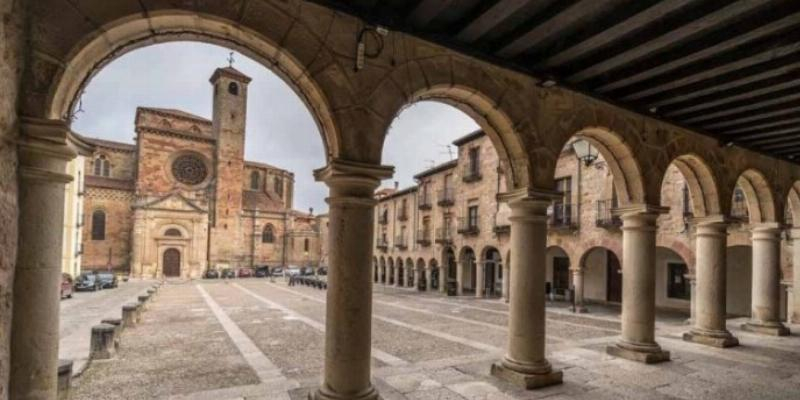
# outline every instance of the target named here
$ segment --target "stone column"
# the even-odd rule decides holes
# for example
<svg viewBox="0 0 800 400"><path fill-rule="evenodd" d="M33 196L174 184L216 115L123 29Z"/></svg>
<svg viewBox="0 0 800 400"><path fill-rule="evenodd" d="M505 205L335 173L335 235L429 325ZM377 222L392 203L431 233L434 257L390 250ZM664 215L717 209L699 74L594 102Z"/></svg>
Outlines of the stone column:
<svg viewBox="0 0 800 400"><path fill-rule="evenodd" d="M326 183L330 190L329 203L329 237L331 245L329 251L330 266L328 280L326 311L325 360L322 386L310 397L317 399L377 400L380 396L370 381L371 348L372 282L370 274L373 247L372 242L374 231L374 191L382 180L392 176L393 168L332 159L328 166L315 171L315 178Z"/></svg>
<svg viewBox="0 0 800 400"><path fill-rule="evenodd" d="M615 211L620 215L623 222L623 269L622 332L619 342L607 348L608 353L615 356L646 363L655 363L670 360L670 353L662 350L655 340L655 284L656 220L660 213L666 212L665 208L645 205L632 205Z"/></svg>
<svg viewBox="0 0 800 400"><path fill-rule="evenodd" d="M60 296L59 291L61 280L61 260L65 195L65 185L73 179L66 172L67 163L76 156L67 139L68 126L62 121L22 118L22 135L18 146L20 183L19 188L19 241L13 293L13 307L9 387L9 400L46 400L55 399L57 395Z"/></svg>
<svg viewBox="0 0 800 400"><path fill-rule="evenodd" d="M464 277L464 273L465 269L469 267L463 259L459 259L456 263L456 281L457 289L456 294L460 297L463 293Z"/></svg>
<svg viewBox="0 0 800 400"><path fill-rule="evenodd" d="M511 261L515 267L512 271L508 329L508 351L502 360L493 364L491 370L492 375L529 389L562 383L562 374L561 370L554 370L545 356L545 281L547 222L546 210L552 199L549 193L542 195L523 190L502 194L499 199L508 202L511 209Z"/></svg>
<svg viewBox="0 0 800 400"><path fill-rule="evenodd" d="M792 248L793 282L792 289L792 303L790 307L791 311L789 315L789 320L794 324L800 323L800 228L794 228L791 230Z"/></svg>
<svg viewBox="0 0 800 400"><path fill-rule="evenodd" d="M393 286L394 286L398 287L402 285L400 281L400 266L396 265L393 269L393 282L394 280Z"/></svg>
<svg viewBox="0 0 800 400"><path fill-rule="evenodd" d="M511 271L510 266L510 260L506 260L506 261L503 265L502 296L502 298L505 303L509 303Z"/></svg>
<svg viewBox="0 0 800 400"><path fill-rule="evenodd" d="M779 317L780 303L780 226L776 223L761 223L752 227L752 304L751 319L746 324L742 325L742 329L753 332L779 336L785 336L791 332L782 324Z"/></svg>
<svg viewBox="0 0 800 400"><path fill-rule="evenodd" d="M484 294L485 264L481 263L481 264L476 265L475 271L476 275L475 283L475 298L483 298Z"/></svg>
<svg viewBox="0 0 800 400"><path fill-rule="evenodd" d="M446 269L444 266L440 266L439 269L439 292L444 293L446 293L447 281Z"/></svg>
<svg viewBox="0 0 800 400"><path fill-rule="evenodd" d="M727 267L726 258L727 224L721 216L698 219L695 238L696 246L695 289L692 294L693 328L683 335L684 340L719 347L730 347L738 345L738 340L726 328L726 273Z"/></svg>
<svg viewBox="0 0 800 400"><path fill-rule="evenodd" d="M575 312L580 313L585 313L589 311L584 305L584 269L574 269L572 271L575 300L574 298Z"/></svg>

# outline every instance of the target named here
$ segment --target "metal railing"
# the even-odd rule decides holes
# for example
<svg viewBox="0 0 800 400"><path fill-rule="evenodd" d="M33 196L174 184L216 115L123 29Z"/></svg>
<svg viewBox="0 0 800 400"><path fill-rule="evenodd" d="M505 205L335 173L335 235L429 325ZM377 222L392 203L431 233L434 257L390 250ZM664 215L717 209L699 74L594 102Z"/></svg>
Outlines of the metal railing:
<svg viewBox="0 0 800 400"><path fill-rule="evenodd" d="M376 243L376 247L380 249L386 250L388 247L388 242L386 239L382 238L378 238Z"/></svg>
<svg viewBox="0 0 800 400"><path fill-rule="evenodd" d="M435 243L452 243L453 239L453 230L449 226L444 228L437 228L436 230Z"/></svg>
<svg viewBox="0 0 800 400"><path fill-rule="evenodd" d="M420 194L418 198L418 208L421 210L428 210L432 208L432 202L430 194L431 193L425 192L421 194Z"/></svg>
<svg viewBox="0 0 800 400"><path fill-rule="evenodd" d="M431 230L429 229L421 229L417 231L417 237L416 242L421 245L424 246L428 246L430 245L432 240L431 236Z"/></svg>
<svg viewBox="0 0 800 400"><path fill-rule="evenodd" d="M440 206L450 206L454 205L455 200L454 191L451 187L446 189L442 189L437 192L437 204Z"/></svg>
<svg viewBox="0 0 800 400"><path fill-rule="evenodd" d="M468 165L464 169L462 175L462 181L466 183L478 181L482 179L482 175L479 169L475 166Z"/></svg>
<svg viewBox="0 0 800 400"><path fill-rule="evenodd" d="M458 233L469 235L479 234L478 220L477 216L473 219L466 217L462 217L458 219Z"/></svg>
<svg viewBox="0 0 800 400"><path fill-rule="evenodd" d="M614 207L614 201L609 199L610 200L600 200L596 202L596 226L603 228L617 228L622 226L622 222L619 216L613 215L612 211Z"/></svg>
<svg viewBox="0 0 800 400"><path fill-rule="evenodd" d="M394 246L399 249L405 249L408 247L407 242L405 237L401 235L399 235L395 237Z"/></svg>
<svg viewBox="0 0 800 400"><path fill-rule="evenodd" d="M378 223L382 225L384 225L388 224L388 214L380 214L378 218Z"/></svg>
<svg viewBox="0 0 800 400"><path fill-rule="evenodd" d="M742 200L734 200L732 204L731 211L731 216L732 218L746 222L749 221L749 211L747 207L746 201Z"/></svg>
<svg viewBox="0 0 800 400"><path fill-rule="evenodd" d="M397 218L400 221L404 221L408 220L409 216L409 214L406 208L401 208L398 213Z"/></svg>
<svg viewBox="0 0 800 400"><path fill-rule="evenodd" d="M551 228L572 229L578 228L577 207L575 207L571 204L565 203L554 203L549 217L549 224Z"/></svg>

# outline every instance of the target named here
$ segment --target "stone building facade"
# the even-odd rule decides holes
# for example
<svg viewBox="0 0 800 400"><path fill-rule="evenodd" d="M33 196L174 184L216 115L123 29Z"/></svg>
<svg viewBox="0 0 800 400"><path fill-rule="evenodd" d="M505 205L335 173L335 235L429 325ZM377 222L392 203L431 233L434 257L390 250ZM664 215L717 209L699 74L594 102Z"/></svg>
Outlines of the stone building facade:
<svg viewBox="0 0 800 400"><path fill-rule="evenodd" d="M83 268L130 271L133 277L171 277L198 278L209 268L231 268L281 265L316 266L319 262L319 233L315 216L293 209L294 173L268 164L244 160L245 126L248 77L232 67L216 69L210 80L214 91L213 116L211 120L179 110L139 107L135 116L136 143L132 145L91 138L80 138L93 148L84 165L86 171L83 234Z"/></svg>
<svg viewBox="0 0 800 400"><path fill-rule="evenodd" d="M387 188L376 191L374 281L378 283L427 290L446 291L448 281L455 287L456 294L507 298L510 254L510 209L497 198L506 188L505 176L494 145L481 130L454 141L458 151L458 158L416 174L417 185L400 190ZM569 289L579 290L578 298L585 302L620 303L622 298L622 223L615 211L619 206L611 168L601 154L589 145L589 159L579 159L573 147L575 140L568 142L560 154L556 169L556 186L561 195L548 210L546 281L555 297L565 298ZM656 253L656 305L661 308L690 311L694 277L695 253L693 202L688 184L679 168L671 164L664 175L661 192L662 205L670 210L657 218ZM735 217L728 228L727 269L727 308L730 315L749 316L752 273L748 203L738 186L732 200ZM782 275L791 274L791 240L782 245ZM787 295L782 293L781 315L787 315Z"/></svg>

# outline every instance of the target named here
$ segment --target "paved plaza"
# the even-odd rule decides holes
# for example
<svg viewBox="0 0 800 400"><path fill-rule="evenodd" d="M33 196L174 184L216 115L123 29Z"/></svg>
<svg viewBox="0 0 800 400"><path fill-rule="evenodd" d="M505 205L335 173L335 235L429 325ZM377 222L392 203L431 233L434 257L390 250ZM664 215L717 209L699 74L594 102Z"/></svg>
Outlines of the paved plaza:
<svg viewBox="0 0 800 400"><path fill-rule="evenodd" d="M89 357L90 347L90 335L91 327L98 324L105 318L121 318L121 306L126 303L137 301L137 296L144 293L146 289L152 285L153 281L138 280L127 282L119 281L119 288L109 289L93 292L74 292L71 299L63 299L60 304L59 347L59 358L73 360L73 372L77 374L84 369Z"/></svg>
<svg viewBox="0 0 800 400"><path fill-rule="evenodd" d="M452 298L393 288L375 287L373 329L373 381L384 399L652 399L787 399L800 397L800 337L772 338L740 331L741 320L728 320L728 326L742 342L742 347L719 349L684 342L679 338L688 327L682 314L661 315L657 324L658 341L672 353L672 362L647 366L607 355L604 348L615 341L620 329L616 310L595 305L589 314L573 315L561 304L549 304L547 316L548 359L564 372L564 384L526 392L490 376L489 365L502 356L507 332L507 304L492 299ZM231 281L166 283L144 313L142 323L123 332L121 346L115 359L93 362L89 369L73 382L72 399L306 399L308 393L318 387L322 371L324 348L325 291L263 280L249 279Z"/></svg>

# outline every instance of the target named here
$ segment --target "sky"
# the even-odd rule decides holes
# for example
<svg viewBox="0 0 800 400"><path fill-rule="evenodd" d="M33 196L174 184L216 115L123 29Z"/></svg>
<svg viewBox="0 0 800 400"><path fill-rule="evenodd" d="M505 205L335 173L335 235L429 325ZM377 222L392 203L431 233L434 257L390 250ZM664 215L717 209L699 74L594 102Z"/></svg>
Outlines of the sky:
<svg viewBox="0 0 800 400"><path fill-rule="evenodd" d="M81 98L80 109L72 126L74 131L87 136L133 144L135 111L138 106L174 108L211 118L212 89L208 80L215 68L227 66L230 50L214 45L191 42L177 42L150 46L127 53L103 68L89 83ZM240 54L234 54L234 67L253 78L249 86L245 154L247 160L267 163L295 172L295 209L306 210L313 207L316 213L326 212L327 186L313 180L312 170L324 166L325 158L321 136L311 115L301 100L283 80L262 65ZM452 141L479 128L466 114L448 105L427 101L413 104L402 112L392 124L384 147L383 164L396 166L395 176L382 184L388 188L398 181L401 188L414 185L413 175L433 165L448 161L457 154Z"/></svg>

